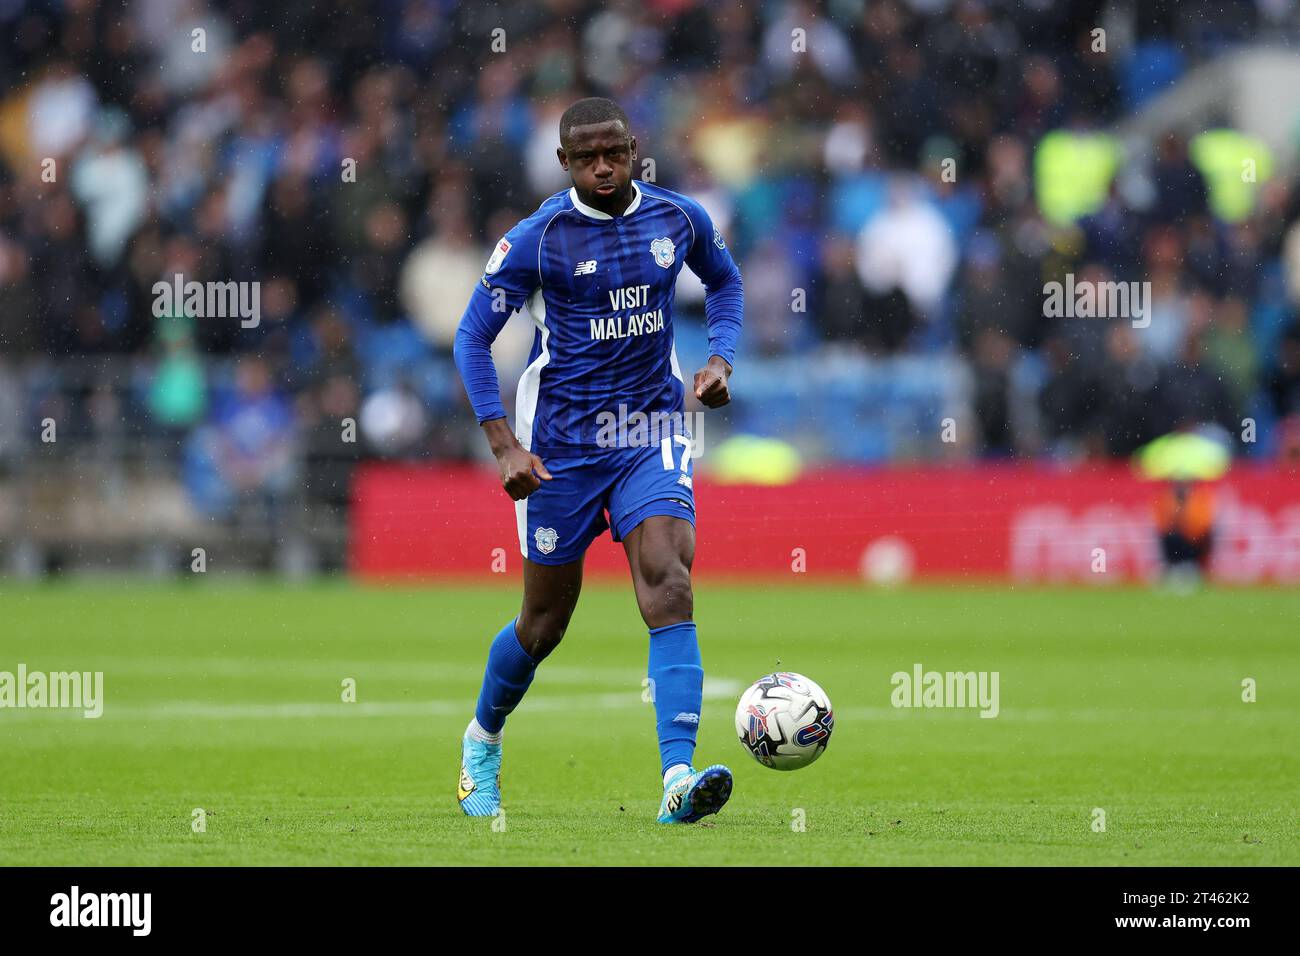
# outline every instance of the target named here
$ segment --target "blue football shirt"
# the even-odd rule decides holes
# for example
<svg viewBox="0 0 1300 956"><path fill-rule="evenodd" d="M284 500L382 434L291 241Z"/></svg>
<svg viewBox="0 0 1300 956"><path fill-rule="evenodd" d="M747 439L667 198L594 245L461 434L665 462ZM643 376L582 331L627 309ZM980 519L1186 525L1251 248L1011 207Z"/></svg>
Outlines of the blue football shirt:
<svg viewBox="0 0 1300 956"><path fill-rule="evenodd" d="M596 437L609 416L682 412L685 384L674 347L673 312L675 282L686 265L704 282L711 353L733 362L742 319L743 294L740 274L721 236L701 204L651 183L633 182L633 199L622 216L611 216L581 202L574 188L555 194L498 241L462 319L455 341L455 358L480 423L504 416L489 347L511 314L525 309L537 327L529 362L517 389L515 433L522 446L536 453L581 453L601 446Z"/></svg>

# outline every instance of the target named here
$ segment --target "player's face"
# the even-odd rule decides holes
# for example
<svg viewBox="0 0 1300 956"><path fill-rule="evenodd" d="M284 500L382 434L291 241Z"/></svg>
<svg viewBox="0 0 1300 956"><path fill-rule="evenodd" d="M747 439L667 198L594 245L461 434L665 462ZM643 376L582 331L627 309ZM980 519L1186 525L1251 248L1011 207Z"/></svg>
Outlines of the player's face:
<svg viewBox="0 0 1300 956"><path fill-rule="evenodd" d="M560 148L557 152L561 166L569 172L581 202L612 215L620 214L631 201L632 168L636 158L636 141L621 122L616 120L604 123L572 127L569 132L569 149Z"/></svg>

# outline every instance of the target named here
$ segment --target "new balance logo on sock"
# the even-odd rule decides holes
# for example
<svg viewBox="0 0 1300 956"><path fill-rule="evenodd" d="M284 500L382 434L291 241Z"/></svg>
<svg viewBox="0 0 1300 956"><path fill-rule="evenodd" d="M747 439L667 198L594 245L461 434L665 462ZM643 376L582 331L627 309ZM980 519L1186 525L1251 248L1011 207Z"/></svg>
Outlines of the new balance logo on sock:
<svg viewBox="0 0 1300 956"><path fill-rule="evenodd" d="M699 724L699 715L695 713L679 712L673 720L674 723L680 723Z"/></svg>

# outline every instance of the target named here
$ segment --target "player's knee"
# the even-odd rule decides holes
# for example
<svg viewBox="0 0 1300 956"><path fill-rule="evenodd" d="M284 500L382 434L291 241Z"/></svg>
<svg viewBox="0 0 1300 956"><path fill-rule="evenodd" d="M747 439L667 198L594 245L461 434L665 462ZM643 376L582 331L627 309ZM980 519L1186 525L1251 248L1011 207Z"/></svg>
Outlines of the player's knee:
<svg viewBox="0 0 1300 956"><path fill-rule="evenodd" d="M643 617L651 627L693 619L693 595L689 569L681 561L671 560L659 565L643 569L644 584L641 608Z"/></svg>
<svg viewBox="0 0 1300 956"><path fill-rule="evenodd" d="M535 660L540 661L552 652L561 641L566 631L573 609L548 607L539 609L525 608L519 616L516 625L516 631L519 635L521 646Z"/></svg>

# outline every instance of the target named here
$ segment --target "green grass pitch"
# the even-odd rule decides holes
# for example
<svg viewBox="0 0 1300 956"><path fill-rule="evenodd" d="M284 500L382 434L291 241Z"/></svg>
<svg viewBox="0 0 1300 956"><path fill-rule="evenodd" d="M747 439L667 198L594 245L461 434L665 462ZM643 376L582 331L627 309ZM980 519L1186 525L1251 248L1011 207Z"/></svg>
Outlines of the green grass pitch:
<svg viewBox="0 0 1300 956"><path fill-rule="evenodd" d="M737 774L733 800L706 826L664 828L653 823L660 790L652 706L642 700L647 638L627 584L589 585L565 640L506 729L503 826L462 817L454 801L461 734L473 708L488 642L518 606L515 587L362 588L340 583L295 587L59 584L0 589L0 670L103 670L105 711L97 721L69 711L0 709L0 865L444 864L1291 865L1299 864L1297 794L1300 766L1300 593L1282 590L1222 590L1180 597L1134 589L920 588L882 592L848 585L728 586L698 583L696 601L707 682L697 763L726 761ZM754 763L733 737L732 712L742 687L775 668L800 671L821 682L835 704L836 726L827 754L805 771L778 774ZM974 711L891 708L891 675L920 662L928 670L999 671L1001 714L984 720ZM1257 702L1241 700L1246 677L1257 681ZM341 700L346 678L356 680L356 703ZM206 833L191 829L196 808L206 813ZM1105 811L1105 832L1094 832L1094 807Z"/></svg>

